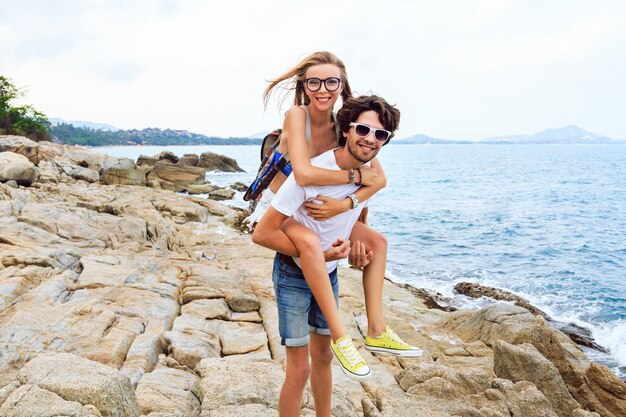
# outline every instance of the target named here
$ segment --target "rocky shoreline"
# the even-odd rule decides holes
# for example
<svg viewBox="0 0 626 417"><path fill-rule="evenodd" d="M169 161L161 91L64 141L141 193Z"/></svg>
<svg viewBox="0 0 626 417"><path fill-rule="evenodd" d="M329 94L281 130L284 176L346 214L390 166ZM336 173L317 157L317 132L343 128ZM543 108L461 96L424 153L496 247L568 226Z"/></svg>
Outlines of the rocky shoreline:
<svg viewBox="0 0 626 417"><path fill-rule="evenodd" d="M251 243L249 237L233 229L239 212L215 201L175 194L185 181L172 181L172 166L154 161L164 175L152 174L132 161L115 159L80 148L31 141L18 137L0 137L0 416L156 416L277 416L278 391L283 377L284 349L280 346L271 275L272 253ZM575 342L524 307L508 304L494 304L479 310L456 310L441 308L421 290L385 282L385 319L410 342L424 348L424 357L406 359L361 352L373 368L374 376L361 384L350 380L335 368L333 416L577 417L592 416L618 417L626 415L626 385L607 368L590 362ZM341 270L340 308L344 324L360 347L366 324L359 271ZM312 395L307 390L301 415L314 416Z"/></svg>

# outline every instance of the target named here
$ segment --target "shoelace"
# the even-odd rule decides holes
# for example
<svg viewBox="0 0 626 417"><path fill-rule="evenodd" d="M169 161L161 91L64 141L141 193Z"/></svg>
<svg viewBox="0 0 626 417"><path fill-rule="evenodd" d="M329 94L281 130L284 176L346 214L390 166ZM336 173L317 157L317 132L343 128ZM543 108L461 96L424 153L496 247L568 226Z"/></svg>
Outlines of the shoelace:
<svg viewBox="0 0 626 417"><path fill-rule="evenodd" d="M389 328L386 333L391 340L405 347L409 348L410 346L409 344L405 342L390 328Z"/></svg>
<svg viewBox="0 0 626 417"><path fill-rule="evenodd" d="M342 355L347 361L351 367L355 367L358 363L363 362L355 347L353 343L348 343L345 345L338 345L340 351L341 351Z"/></svg>

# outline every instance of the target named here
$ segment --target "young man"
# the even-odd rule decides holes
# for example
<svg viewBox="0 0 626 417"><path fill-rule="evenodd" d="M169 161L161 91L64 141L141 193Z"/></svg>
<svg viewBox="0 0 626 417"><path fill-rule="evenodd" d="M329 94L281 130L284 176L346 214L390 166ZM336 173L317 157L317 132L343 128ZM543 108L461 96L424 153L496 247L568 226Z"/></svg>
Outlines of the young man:
<svg viewBox="0 0 626 417"><path fill-rule="evenodd" d="M252 238L255 243L280 250L275 257L273 278L278 308L281 343L287 346L286 376L279 400L280 417L299 416L302 394L310 374L317 416L330 416L332 381L331 361L338 348L334 343L331 351L330 333L326 321L309 288L299 267L297 249L281 229L283 223L289 216L318 234L323 251L334 252L334 260L325 263L336 302L338 301L337 271L338 259L348 255L347 239L355 223L361 215L364 204L357 201L354 193L359 187L353 184L299 187L292 174L284 183L254 231ZM356 170L373 159L398 127L400 112L378 96L362 96L346 100L336 119L347 142L344 146L324 153L312 159L311 164L328 169ZM303 204L321 195L334 198L350 197L353 201L353 209L324 221L317 221L308 216ZM338 359L351 361L352 377L365 378L371 372L350 341L351 349L346 357L337 354ZM359 258L357 263L364 267L372 258L358 246L351 257Z"/></svg>

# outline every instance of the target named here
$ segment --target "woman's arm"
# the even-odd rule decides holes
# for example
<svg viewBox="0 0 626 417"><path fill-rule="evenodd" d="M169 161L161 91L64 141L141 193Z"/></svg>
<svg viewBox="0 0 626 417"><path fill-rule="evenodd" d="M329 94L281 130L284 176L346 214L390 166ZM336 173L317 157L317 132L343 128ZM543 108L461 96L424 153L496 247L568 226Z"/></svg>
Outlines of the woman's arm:
<svg viewBox="0 0 626 417"><path fill-rule="evenodd" d="M305 135L306 117L305 110L299 107L292 107L287 113L283 125L283 131L282 135L287 139L287 146L294 176L297 183L302 186L317 185L330 185L347 184L349 181L349 174L348 170L331 170L313 166L310 162L311 157ZM374 182L377 176L377 172L369 172L366 181Z"/></svg>
<svg viewBox="0 0 626 417"><path fill-rule="evenodd" d="M324 202L321 204L310 202L304 204L310 216L317 220L325 220L343 212L350 210L352 207L352 201L349 197L342 200L319 196L315 199ZM362 202L370 198L376 193L386 186L386 178L382 166L376 157L371 162L372 168L376 169L379 174L376 178L372 185L360 187L355 193L359 201ZM356 174L358 182L359 181L358 174Z"/></svg>
<svg viewBox="0 0 626 417"><path fill-rule="evenodd" d="M318 250L321 250L318 236L309 229L284 215L270 206L268 210L263 216L255 228L252 237L254 243L267 248L289 256L300 257L300 250L284 230L292 235L300 238L294 240L302 244L309 243L313 241L316 242ZM331 261L346 258L350 251L350 241L338 239L334 242L330 248L323 252L325 261Z"/></svg>

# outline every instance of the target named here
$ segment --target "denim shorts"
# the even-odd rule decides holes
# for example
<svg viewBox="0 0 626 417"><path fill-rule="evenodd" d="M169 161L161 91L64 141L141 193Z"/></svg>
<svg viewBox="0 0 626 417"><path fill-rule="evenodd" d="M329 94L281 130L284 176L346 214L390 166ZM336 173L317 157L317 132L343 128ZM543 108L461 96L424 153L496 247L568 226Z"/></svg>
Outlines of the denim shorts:
<svg viewBox="0 0 626 417"><path fill-rule="evenodd" d="M277 303L279 323L279 331L281 338L281 344L290 347L303 346L309 344L310 339L309 332L314 332L321 335L329 336L330 332L327 322L310 289L304 278L301 268L296 268L287 264L280 259L280 254L276 254L274 261L273 280ZM328 275L330 280L336 302L338 305L338 290L337 271L336 269Z"/></svg>

